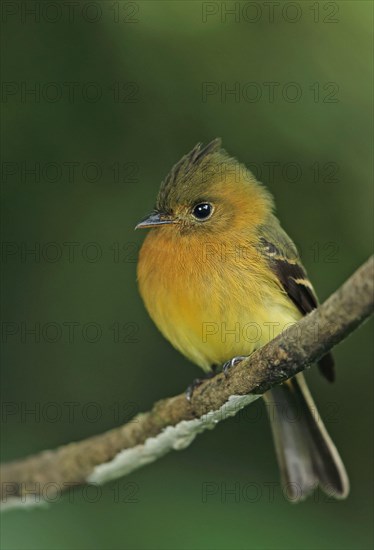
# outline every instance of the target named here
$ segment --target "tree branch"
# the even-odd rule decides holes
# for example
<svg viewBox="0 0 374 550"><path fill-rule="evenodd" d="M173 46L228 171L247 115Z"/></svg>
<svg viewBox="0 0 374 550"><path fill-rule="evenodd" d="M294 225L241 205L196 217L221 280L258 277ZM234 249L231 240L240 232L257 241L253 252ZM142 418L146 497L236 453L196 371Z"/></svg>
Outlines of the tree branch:
<svg viewBox="0 0 374 550"><path fill-rule="evenodd" d="M191 404L187 401L184 394L157 402L151 411L137 415L131 422L100 435L6 464L1 467L1 502L3 507L9 508L41 502L45 486L53 484L61 492L77 484L100 483L117 478L155 460L173 449L182 449L189 445L198 433L212 428L220 421L235 414L273 386L291 377L319 359L335 345L343 340L352 332L374 311L374 262L372 257L357 270L344 285L333 294L325 303L239 364L231 369L227 380L222 373L205 382L195 390Z"/></svg>

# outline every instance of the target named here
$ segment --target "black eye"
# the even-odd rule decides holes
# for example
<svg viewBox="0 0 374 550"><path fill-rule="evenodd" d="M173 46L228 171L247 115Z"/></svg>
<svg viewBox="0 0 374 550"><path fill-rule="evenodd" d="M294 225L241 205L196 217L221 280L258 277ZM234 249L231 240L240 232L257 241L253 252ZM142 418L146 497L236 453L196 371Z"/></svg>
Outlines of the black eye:
<svg viewBox="0 0 374 550"><path fill-rule="evenodd" d="M192 211L193 216L197 219L201 220L209 218L212 213L213 209L212 205L208 203L200 203L196 205L195 205Z"/></svg>

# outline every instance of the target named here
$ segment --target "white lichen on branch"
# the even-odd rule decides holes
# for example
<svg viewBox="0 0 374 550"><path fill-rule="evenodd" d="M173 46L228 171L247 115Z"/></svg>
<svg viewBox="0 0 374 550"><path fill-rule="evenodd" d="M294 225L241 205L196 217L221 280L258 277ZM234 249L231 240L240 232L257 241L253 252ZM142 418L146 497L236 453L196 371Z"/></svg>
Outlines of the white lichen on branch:
<svg viewBox="0 0 374 550"><path fill-rule="evenodd" d="M139 468L156 460L172 450L183 450L191 444L197 435L208 429L213 429L219 422L236 414L242 409L261 396L251 394L242 396L236 395L230 396L227 402L215 411L211 411L199 418L191 420L183 420L174 426L168 426L157 436L148 438L144 443L133 448L120 451L110 462L98 465L89 476L87 481L91 483L103 483L126 475Z"/></svg>
<svg viewBox="0 0 374 550"><path fill-rule="evenodd" d="M45 451L37 455L18 460L1 466L1 509L8 509L43 503L43 488L54 483L62 492L87 483L102 483L129 473L142 466L151 463L173 449L179 450L188 446L200 432L212 428L220 421L235 414L273 386L293 376L318 360L335 345L343 340L351 333L374 311L374 262L372 257L353 274L325 303L238 365L232 368L227 379L221 374L204 382L195 390L191 404L187 401L184 394L160 401L148 412L139 415L125 425L77 443L71 443L52 451ZM316 326L319 330L316 338Z"/></svg>

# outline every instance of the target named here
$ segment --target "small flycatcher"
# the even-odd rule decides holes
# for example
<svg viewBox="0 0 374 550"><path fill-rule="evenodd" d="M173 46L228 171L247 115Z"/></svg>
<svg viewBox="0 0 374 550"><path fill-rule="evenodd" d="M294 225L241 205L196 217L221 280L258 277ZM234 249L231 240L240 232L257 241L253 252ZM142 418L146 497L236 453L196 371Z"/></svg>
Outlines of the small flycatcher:
<svg viewBox="0 0 374 550"><path fill-rule="evenodd" d="M214 372L219 365L227 365L249 355L317 306L317 298L293 243L281 227L273 212L273 200L268 190L246 168L222 149L220 140L216 139L203 148L200 143L176 164L161 185L154 211L136 226L151 229L141 249L138 266L138 276L140 291L148 312L164 336L183 354L207 373ZM345 498L349 491L349 481L342 461L320 418L302 374L268 392L263 396L267 403L282 480L292 501L302 500L319 484L324 491L337 498ZM318 363L322 374L331 382L334 378L334 364L330 353Z"/></svg>

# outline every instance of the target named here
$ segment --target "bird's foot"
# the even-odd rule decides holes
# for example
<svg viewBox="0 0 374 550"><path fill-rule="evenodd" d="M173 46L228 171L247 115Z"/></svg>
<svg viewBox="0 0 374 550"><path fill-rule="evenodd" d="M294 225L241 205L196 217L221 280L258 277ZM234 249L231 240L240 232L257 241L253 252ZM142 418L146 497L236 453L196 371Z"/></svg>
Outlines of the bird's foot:
<svg viewBox="0 0 374 550"><path fill-rule="evenodd" d="M190 402L192 398L195 389L199 386L206 380L214 377L217 373L217 366L214 365L211 371L207 373L204 377L194 379L193 381L188 387L185 393L187 400Z"/></svg>
<svg viewBox="0 0 374 550"><path fill-rule="evenodd" d="M234 366L238 364L245 359L246 359L246 356L237 356L228 361L224 363L222 367L222 371L226 378L228 377L228 373L230 369Z"/></svg>

